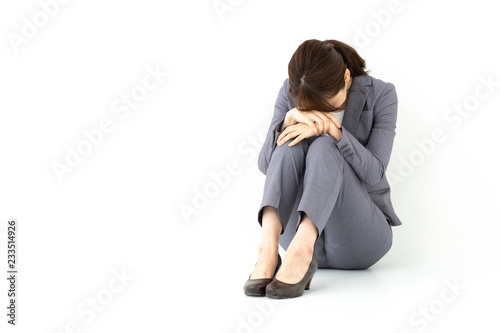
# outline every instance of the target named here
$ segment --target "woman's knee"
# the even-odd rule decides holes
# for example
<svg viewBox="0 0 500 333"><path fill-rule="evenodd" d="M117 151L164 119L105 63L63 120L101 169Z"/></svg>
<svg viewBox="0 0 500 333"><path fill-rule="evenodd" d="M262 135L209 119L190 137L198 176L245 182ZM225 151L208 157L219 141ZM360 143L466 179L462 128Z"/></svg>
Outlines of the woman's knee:
<svg viewBox="0 0 500 333"><path fill-rule="evenodd" d="M328 158L336 160L340 162L343 162L343 157L337 147L335 143L333 138L328 136L318 136L310 145L308 151L308 158Z"/></svg>
<svg viewBox="0 0 500 333"><path fill-rule="evenodd" d="M308 148L308 142L307 140L303 140L294 145L290 147L288 144L293 141L291 140L280 146L278 145L276 146L274 151L273 152L273 156L280 157L291 157L296 159L299 158L304 158L307 152Z"/></svg>

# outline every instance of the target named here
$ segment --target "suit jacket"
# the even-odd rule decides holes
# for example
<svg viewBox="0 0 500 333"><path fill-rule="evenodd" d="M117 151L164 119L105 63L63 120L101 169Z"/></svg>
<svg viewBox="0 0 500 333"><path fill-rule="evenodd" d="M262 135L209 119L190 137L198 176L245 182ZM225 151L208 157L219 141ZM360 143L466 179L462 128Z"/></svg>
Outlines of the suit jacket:
<svg viewBox="0 0 500 333"><path fill-rule="evenodd" d="M385 172L389 162L394 140L397 116L397 95L394 85L368 75L354 77L351 85L342 125L343 137L339 140L332 139L347 161L364 184L366 189L374 203L385 215L390 225L395 226L402 224L395 212L390 197L390 189ZM259 170L265 175L274 149L277 145L276 141L281 132L279 130L287 112L295 107L295 99L290 96L288 79L287 78L279 92L275 105L274 113L267 136L259 155L258 162Z"/></svg>

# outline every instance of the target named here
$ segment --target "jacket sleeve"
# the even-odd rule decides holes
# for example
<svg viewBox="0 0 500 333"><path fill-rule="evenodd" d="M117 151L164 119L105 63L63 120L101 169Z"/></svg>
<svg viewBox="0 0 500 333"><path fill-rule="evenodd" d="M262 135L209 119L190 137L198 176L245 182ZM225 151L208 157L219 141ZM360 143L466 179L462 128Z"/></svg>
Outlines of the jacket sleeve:
<svg viewBox="0 0 500 333"><path fill-rule="evenodd" d="M367 144L363 146L350 132L343 128L343 135L341 139L335 141L337 146L347 161L362 181L369 185L375 184L383 178L389 162L394 140L397 115L397 107L398 103L396 90L393 84L387 83L386 87L374 105L374 119L373 124Z"/></svg>
<svg viewBox="0 0 500 333"><path fill-rule="evenodd" d="M272 154L274 150L277 145L276 141L282 131L279 131L285 118L287 112L289 111L288 106L289 93L288 90L288 78L284 82L282 87L279 92L274 108L274 112L268 132L264 143L259 154L258 161L258 165L259 169L263 174L267 174L267 168L269 164Z"/></svg>

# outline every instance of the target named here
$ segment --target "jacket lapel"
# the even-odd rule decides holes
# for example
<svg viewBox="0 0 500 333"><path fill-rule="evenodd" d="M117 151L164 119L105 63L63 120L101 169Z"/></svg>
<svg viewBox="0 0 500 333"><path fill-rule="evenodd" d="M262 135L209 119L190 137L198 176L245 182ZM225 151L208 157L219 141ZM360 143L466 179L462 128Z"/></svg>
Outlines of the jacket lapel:
<svg viewBox="0 0 500 333"><path fill-rule="evenodd" d="M354 134L360 118L364 105L366 101L367 97L368 88L365 87L365 84L369 84L369 76L367 75L360 76L354 77L350 90L347 104L346 109L342 123L342 127L345 127L350 133Z"/></svg>

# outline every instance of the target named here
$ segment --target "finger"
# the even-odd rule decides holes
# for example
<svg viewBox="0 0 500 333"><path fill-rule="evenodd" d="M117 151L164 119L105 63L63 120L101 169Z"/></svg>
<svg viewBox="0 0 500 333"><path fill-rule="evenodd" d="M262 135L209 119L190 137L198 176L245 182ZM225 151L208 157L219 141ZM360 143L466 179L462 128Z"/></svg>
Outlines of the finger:
<svg viewBox="0 0 500 333"><path fill-rule="evenodd" d="M278 139L277 144L280 146L284 143L289 140L289 135L287 134Z"/></svg>
<svg viewBox="0 0 500 333"><path fill-rule="evenodd" d="M318 112L317 116L322 119L323 125L322 134L328 133L330 127L330 123L331 123L328 116L323 112Z"/></svg>
<svg viewBox="0 0 500 333"><path fill-rule="evenodd" d="M340 128L340 124L334 115L328 112L324 112L324 116L328 118L330 121L334 123L336 127Z"/></svg>
<svg viewBox="0 0 500 333"><path fill-rule="evenodd" d="M308 125L313 131L316 134L314 135L318 135L320 134L318 129L316 125L314 123L320 119L314 115L312 111L304 111L300 114L302 115L302 118L298 121Z"/></svg>
<svg viewBox="0 0 500 333"><path fill-rule="evenodd" d="M333 114L328 113L327 116L335 125L336 127L340 129L341 128L341 124L340 123L337 119Z"/></svg>
<svg viewBox="0 0 500 333"><path fill-rule="evenodd" d="M326 117L327 118L325 122L325 125L323 134L325 134L329 132L330 130L330 125L333 123L328 119L330 118Z"/></svg>
<svg viewBox="0 0 500 333"><path fill-rule="evenodd" d="M305 117L304 119L304 123L308 125L313 131L316 134L314 135L319 135L319 130L314 121L309 118L310 117Z"/></svg>
<svg viewBox="0 0 500 333"><path fill-rule="evenodd" d="M277 140L277 142L281 141L282 138L286 136L286 135L294 130L295 126L296 125L291 125L287 127L286 127L279 136Z"/></svg>
<svg viewBox="0 0 500 333"><path fill-rule="evenodd" d="M314 135L318 136L320 135L324 132L319 131L319 126L318 129L319 133ZM318 124L316 123L315 123L316 125Z"/></svg>
<svg viewBox="0 0 500 333"><path fill-rule="evenodd" d="M288 135L283 136L281 139L280 138L277 142L278 146L280 146L287 141L288 141Z"/></svg>
<svg viewBox="0 0 500 333"><path fill-rule="evenodd" d="M287 134L280 140L279 140L277 144L280 146L281 146L285 143L292 138L293 138L298 135L294 131Z"/></svg>
<svg viewBox="0 0 500 333"><path fill-rule="evenodd" d="M323 133L324 127L324 120L320 117L314 114L315 113L311 113L307 116L314 122L312 123L316 123L316 125L318 125L313 128L315 135L319 135L319 134Z"/></svg>
<svg viewBox="0 0 500 333"><path fill-rule="evenodd" d="M322 117L317 117L316 124L318 125L318 129L319 131L318 135L324 133L325 123L324 119L320 118Z"/></svg>
<svg viewBox="0 0 500 333"><path fill-rule="evenodd" d="M285 136L289 133L285 132L286 130L282 132L279 136L276 141L277 142L279 143L283 138Z"/></svg>
<svg viewBox="0 0 500 333"><path fill-rule="evenodd" d="M303 136L302 134L298 136L292 141L292 142L287 145L290 147L291 147L295 145L301 141L303 140Z"/></svg>

